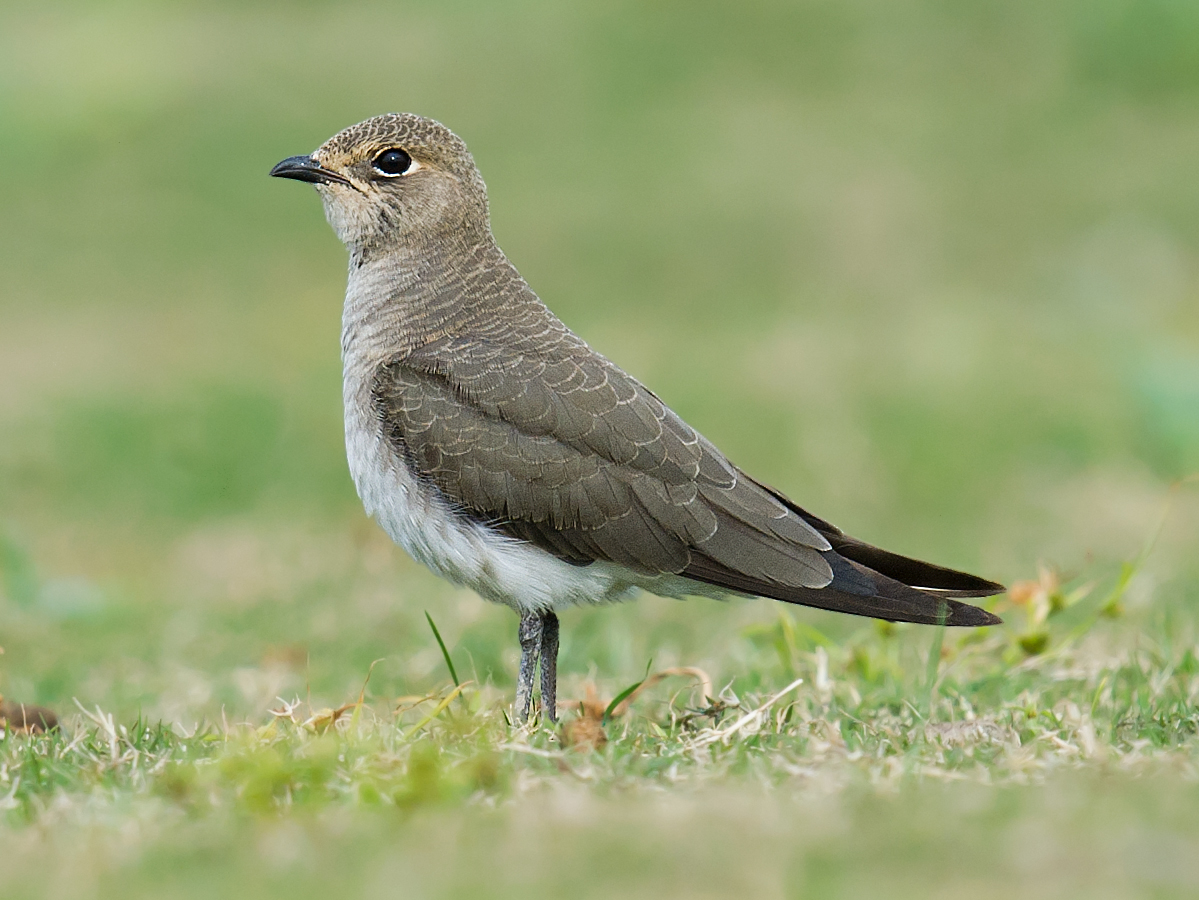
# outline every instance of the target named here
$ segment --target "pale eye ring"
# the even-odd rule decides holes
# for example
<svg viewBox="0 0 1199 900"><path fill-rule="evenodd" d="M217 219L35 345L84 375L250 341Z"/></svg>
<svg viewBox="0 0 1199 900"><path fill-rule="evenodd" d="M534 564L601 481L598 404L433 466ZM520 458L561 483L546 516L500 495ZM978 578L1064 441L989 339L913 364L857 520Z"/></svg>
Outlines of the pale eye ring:
<svg viewBox="0 0 1199 900"><path fill-rule="evenodd" d="M398 148L390 148L382 151L373 159L372 166L378 172L386 176L393 177L402 175L410 171L413 167L413 161L411 157L405 150Z"/></svg>

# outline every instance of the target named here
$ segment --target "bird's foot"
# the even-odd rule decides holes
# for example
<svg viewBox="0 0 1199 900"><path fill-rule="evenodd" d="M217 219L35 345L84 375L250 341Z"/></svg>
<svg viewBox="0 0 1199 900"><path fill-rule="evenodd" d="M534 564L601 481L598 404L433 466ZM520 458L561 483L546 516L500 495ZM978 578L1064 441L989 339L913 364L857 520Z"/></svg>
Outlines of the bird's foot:
<svg viewBox="0 0 1199 900"><path fill-rule="evenodd" d="M552 723L557 721L556 702L557 659L559 643L559 622L555 613L550 611L543 614L540 653L541 699L542 712L546 720Z"/></svg>
<svg viewBox="0 0 1199 900"><path fill-rule="evenodd" d="M516 697L516 711L518 723L527 722L531 708L535 672L540 662L541 709L546 721L556 722L556 692L557 658L559 642L559 620L552 611L522 615L518 633L521 651Z"/></svg>
<svg viewBox="0 0 1199 900"><path fill-rule="evenodd" d="M540 613L528 613L521 616L518 633L521 650L516 696L516 709L517 721L522 724L528 720L532 699L534 676L540 651L543 631L543 621Z"/></svg>

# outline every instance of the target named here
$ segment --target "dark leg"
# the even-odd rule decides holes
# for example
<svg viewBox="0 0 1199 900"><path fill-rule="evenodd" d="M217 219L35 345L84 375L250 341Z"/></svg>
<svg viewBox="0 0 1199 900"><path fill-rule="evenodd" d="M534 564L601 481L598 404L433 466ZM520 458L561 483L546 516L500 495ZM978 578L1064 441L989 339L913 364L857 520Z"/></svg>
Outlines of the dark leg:
<svg viewBox="0 0 1199 900"><path fill-rule="evenodd" d="M528 719L532 698L534 674L541 645L543 626L542 616L537 613L529 613L521 616L518 633L521 650L521 654L516 696L516 716L518 722L523 723Z"/></svg>
<svg viewBox="0 0 1199 900"><path fill-rule="evenodd" d="M541 705L544 717L550 722L556 722L556 690L557 658L559 642L559 620L553 611L543 613L540 654L541 696Z"/></svg>

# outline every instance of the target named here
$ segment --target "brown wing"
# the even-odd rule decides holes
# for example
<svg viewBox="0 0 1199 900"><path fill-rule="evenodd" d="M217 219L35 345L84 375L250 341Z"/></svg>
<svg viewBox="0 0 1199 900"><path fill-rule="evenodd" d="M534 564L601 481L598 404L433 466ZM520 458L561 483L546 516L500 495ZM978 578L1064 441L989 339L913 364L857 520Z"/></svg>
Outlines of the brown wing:
<svg viewBox="0 0 1199 900"><path fill-rule="evenodd" d="M607 560L647 575L678 574L730 589L814 606L897 620L985 625L990 614L914 590L836 553L826 537L784 498L745 476L647 389L565 331L557 343L445 338L379 369L374 387L375 405L386 435L414 466L462 510L573 563Z"/></svg>
<svg viewBox="0 0 1199 900"><path fill-rule="evenodd" d="M820 552L830 545L817 531L729 464L715 449L641 385L602 358L590 353L558 354L558 358L499 352L486 342L445 342L381 368L375 384L375 401L387 435L440 490L463 509L574 563L610 560L645 574L683 573L697 551L755 577L780 577L812 588L827 585L834 575Z"/></svg>

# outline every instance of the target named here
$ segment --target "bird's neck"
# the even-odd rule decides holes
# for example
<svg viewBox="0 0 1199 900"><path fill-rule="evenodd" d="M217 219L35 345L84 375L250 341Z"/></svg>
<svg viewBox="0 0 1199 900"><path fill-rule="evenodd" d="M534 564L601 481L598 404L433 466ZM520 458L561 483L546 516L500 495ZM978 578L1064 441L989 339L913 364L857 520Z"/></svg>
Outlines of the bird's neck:
<svg viewBox="0 0 1199 900"><path fill-rule="evenodd" d="M532 303L544 309L488 233L484 236L473 234L438 235L428 239L417 237L383 248L350 248L350 269L343 317L342 348L346 361L370 366L402 357L430 341L469 329L472 323L493 318L505 308Z"/></svg>

